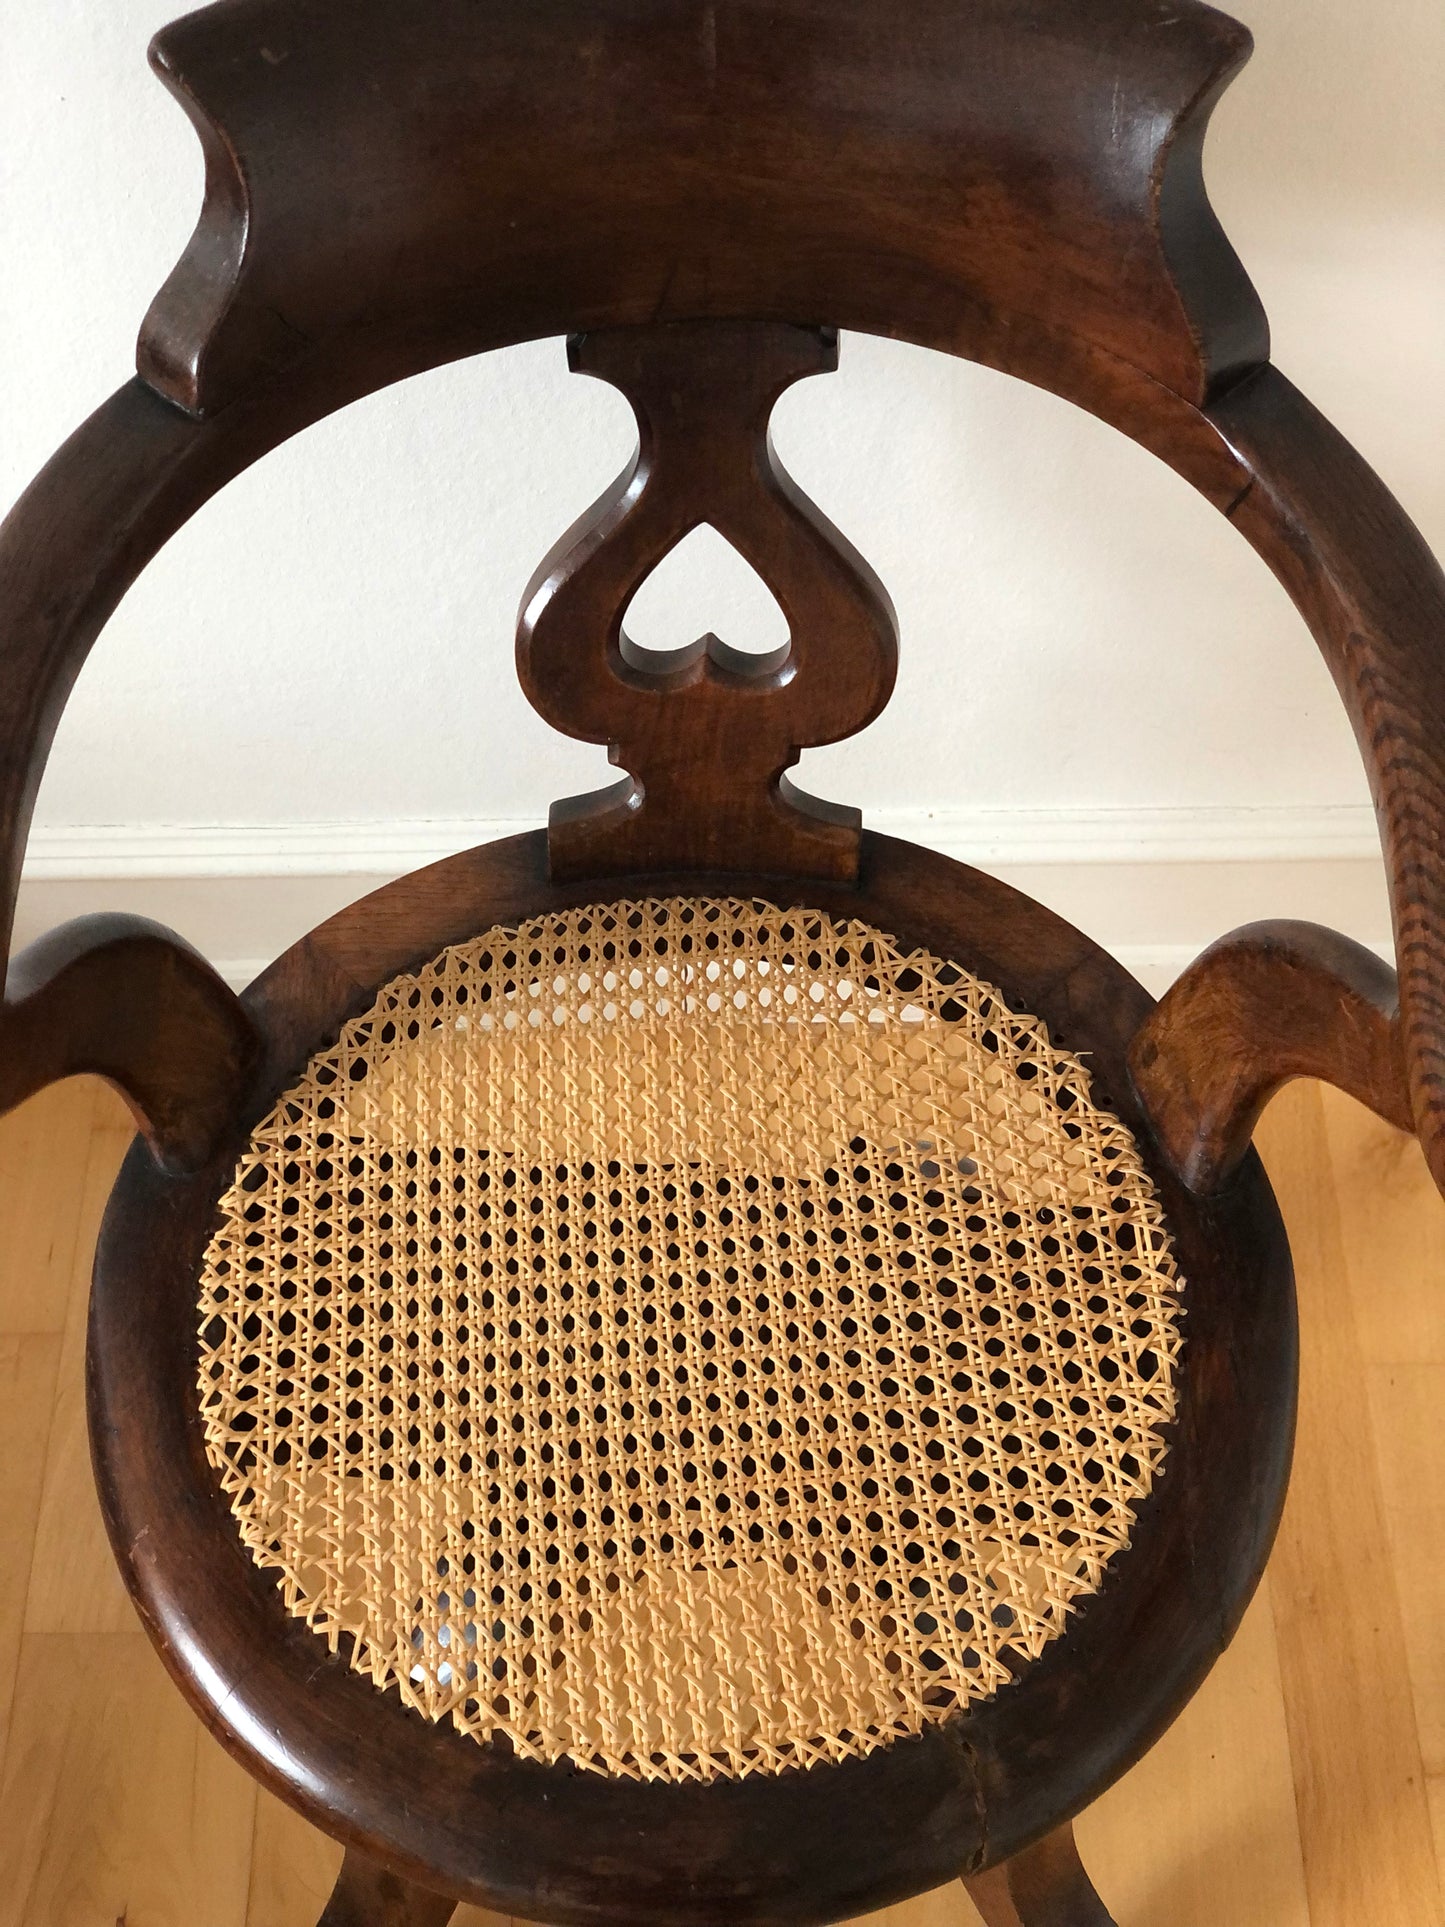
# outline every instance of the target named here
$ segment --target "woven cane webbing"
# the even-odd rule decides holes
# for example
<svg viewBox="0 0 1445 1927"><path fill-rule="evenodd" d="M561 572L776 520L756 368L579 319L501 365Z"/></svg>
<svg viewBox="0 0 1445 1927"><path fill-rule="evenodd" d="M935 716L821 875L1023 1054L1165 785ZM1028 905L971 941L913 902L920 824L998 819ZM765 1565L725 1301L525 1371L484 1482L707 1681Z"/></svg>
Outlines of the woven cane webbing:
<svg viewBox="0 0 1445 1927"><path fill-rule="evenodd" d="M867 927L759 903L677 899L584 909L486 933L388 986L259 1126L226 1197L200 1280L201 1400L208 1450L248 1548L278 1575L284 1600L360 1672L426 1714L534 1757L642 1779L706 1779L861 1755L996 1690L1055 1638L1121 1546L1163 1460L1183 1306L1162 1212L1127 1128L1091 1100L1088 1069L986 983Z"/></svg>

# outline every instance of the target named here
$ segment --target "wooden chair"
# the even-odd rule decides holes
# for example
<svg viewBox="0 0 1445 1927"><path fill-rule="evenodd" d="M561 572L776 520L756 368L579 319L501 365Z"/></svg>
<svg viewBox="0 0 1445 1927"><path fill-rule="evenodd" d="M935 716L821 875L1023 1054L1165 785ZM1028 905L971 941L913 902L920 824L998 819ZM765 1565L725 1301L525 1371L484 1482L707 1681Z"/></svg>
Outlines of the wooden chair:
<svg viewBox="0 0 1445 1927"><path fill-rule="evenodd" d="M1445 581L1378 479L1269 362L1265 318L1203 195L1199 153L1211 105L1249 51L1243 28L1187 0L223 0L162 32L152 58L203 138L208 182L198 233L143 324L138 373L53 458L0 533L0 761L7 930L35 789L69 687L105 619L157 548L231 477L328 411L449 358L568 332L572 367L617 385L637 411L636 459L532 579L517 633L522 685L559 730L612 748L616 788L555 806L549 830L463 854L384 889L313 932L238 999L178 937L126 916L71 924L14 960L0 1017L0 1103L86 1070L124 1091L142 1128L112 1198L96 1263L87 1369L95 1467L117 1558L144 1624L200 1717L257 1777L348 1847L327 1923L443 1923L462 1898L548 1922L826 1922L962 1877L991 1927L1104 1923L1069 1822L1165 1730L1229 1639L1266 1559L1287 1478L1297 1369L1290 1257L1249 1134L1267 1096L1292 1075L1328 1077L1419 1138L1445 1175ZM1156 452L1222 510L1283 580L1330 663L1370 768L1393 885L1399 978L1347 940L1302 924L1259 924L1218 942L1157 1006L1092 942L999 882L881 835L788 783L798 752L863 728L890 694L896 633L882 586L778 466L767 425L779 392L834 365L837 327L886 333L980 361L1069 397ZM777 593L792 639L773 657L740 657L711 638L661 657L629 642L622 613L655 564L702 521L729 537Z"/></svg>

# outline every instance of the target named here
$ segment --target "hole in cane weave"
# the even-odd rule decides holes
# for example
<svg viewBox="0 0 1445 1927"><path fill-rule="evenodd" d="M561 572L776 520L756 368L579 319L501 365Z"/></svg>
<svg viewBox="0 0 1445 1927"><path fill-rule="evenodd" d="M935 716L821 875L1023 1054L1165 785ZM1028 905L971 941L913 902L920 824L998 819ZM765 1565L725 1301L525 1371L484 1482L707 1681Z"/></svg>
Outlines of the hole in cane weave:
<svg viewBox="0 0 1445 1927"><path fill-rule="evenodd" d="M642 1779L707 1779L858 1756L998 1690L1057 1636L1121 1547L1165 1457L1182 1294L1161 1210L1126 1126L1096 1102L1087 1069L990 986L861 924L740 901L675 900L583 909L488 933L388 986L261 1124L226 1196L202 1274L200 1394L208 1451L252 1555L278 1572L283 1599L359 1671L425 1713L531 1757Z"/></svg>

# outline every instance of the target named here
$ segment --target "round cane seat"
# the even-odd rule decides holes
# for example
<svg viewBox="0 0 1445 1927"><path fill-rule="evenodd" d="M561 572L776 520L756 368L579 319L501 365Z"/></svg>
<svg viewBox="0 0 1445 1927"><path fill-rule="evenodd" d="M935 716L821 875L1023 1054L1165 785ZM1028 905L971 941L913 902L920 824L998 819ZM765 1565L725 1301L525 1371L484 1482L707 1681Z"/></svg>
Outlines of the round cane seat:
<svg viewBox="0 0 1445 1927"><path fill-rule="evenodd" d="M1127 1127L1092 1098L1088 1068L992 986L863 924L757 902L676 899L584 908L485 933L387 986L261 1122L225 1196L200 1278L200 1390L207 1449L245 1544L299 1615L358 1671L426 1715L536 1759L647 1780L713 1779L863 1755L1002 1688L1057 1638L1121 1549L1165 1458L1184 1297L1160 1206Z"/></svg>

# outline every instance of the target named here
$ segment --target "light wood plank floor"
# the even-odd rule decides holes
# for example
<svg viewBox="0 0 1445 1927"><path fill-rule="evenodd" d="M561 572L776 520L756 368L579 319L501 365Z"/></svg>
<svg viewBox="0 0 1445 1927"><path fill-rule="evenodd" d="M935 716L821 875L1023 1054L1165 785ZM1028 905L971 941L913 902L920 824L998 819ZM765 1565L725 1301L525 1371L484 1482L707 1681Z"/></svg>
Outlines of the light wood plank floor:
<svg viewBox="0 0 1445 1927"><path fill-rule="evenodd" d="M1261 1140L1294 1240L1302 1304L1305 1388L1294 1487L1271 1572L1236 1641L1186 1715L1150 1756L1079 1822L1082 1852L1122 1927L1442 1927L1440 1861L1445 1855L1445 1389L1445 1209L1430 1188L1417 1148L1333 1093L1297 1084L1272 1106ZM0 1927L314 1927L340 1852L250 1782L202 1731L161 1672L111 1567L90 1484L81 1396L85 1298L95 1227L129 1132L119 1103L100 1085L78 1081L33 1101L0 1129ZM874 1917L881 1927L965 1927L976 1918L956 1887Z"/></svg>

